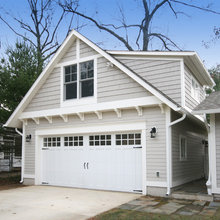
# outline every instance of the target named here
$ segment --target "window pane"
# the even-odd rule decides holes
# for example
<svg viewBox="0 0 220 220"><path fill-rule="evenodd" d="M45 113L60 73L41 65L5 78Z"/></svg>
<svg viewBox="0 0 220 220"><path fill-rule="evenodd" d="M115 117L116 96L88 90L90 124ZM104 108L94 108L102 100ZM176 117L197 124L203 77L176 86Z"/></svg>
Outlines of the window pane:
<svg viewBox="0 0 220 220"><path fill-rule="evenodd" d="M68 74L69 75L65 75L65 82L70 82L70 75Z"/></svg>
<svg viewBox="0 0 220 220"><path fill-rule="evenodd" d="M69 100L67 99L72 99L77 97L77 84L75 83L70 83L72 84L67 84L65 85L66 91L66 99Z"/></svg>
<svg viewBox="0 0 220 220"><path fill-rule="evenodd" d="M94 83L93 78L92 80L88 80L84 81L81 82L81 97L86 97L95 95L94 94Z"/></svg>
<svg viewBox="0 0 220 220"><path fill-rule="evenodd" d="M71 81L76 81L77 79L77 74L72 74L71 77Z"/></svg>

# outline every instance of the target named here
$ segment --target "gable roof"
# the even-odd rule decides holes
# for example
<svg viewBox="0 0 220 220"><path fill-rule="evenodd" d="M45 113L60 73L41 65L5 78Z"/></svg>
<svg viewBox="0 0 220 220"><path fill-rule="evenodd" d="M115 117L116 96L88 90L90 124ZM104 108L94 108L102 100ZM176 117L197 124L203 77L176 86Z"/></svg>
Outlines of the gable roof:
<svg viewBox="0 0 220 220"><path fill-rule="evenodd" d="M206 114L213 113L220 113L220 91L212 93L208 96L208 97L195 108L192 113L195 114L201 114L208 113Z"/></svg>
<svg viewBox="0 0 220 220"><path fill-rule="evenodd" d="M77 38L81 40L100 54L125 73L135 81L151 93L168 106L175 111L180 111L180 106L175 102L147 81L138 75L133 71L123 64L112 55L102 49L82 35L76 31L72 30L62 44L47 66L46 67L32 86L23 99L12 114L4 126L13 127L18 127L19 122L18 121L19 116L34 96L38 90L43 84L53 69L56 65L67 49L75 40Z"/></svg>

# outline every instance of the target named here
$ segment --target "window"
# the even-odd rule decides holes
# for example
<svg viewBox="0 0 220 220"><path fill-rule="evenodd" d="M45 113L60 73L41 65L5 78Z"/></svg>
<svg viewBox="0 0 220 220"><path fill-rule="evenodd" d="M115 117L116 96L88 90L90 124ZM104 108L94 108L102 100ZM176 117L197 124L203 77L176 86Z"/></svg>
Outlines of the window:
<svg viewBox="0 0 220 220"><path fill-rule="evenodd" d="M86 97L93 96L94 94L94 61L92 60L90 61L84 62L77 64L72 65L64 67L64 100L76 99Z"/></svg>
<svg viewBox="0 0 220 220"><path fill-rule="evenodd" d="M65 67L65 78L64 83L65 81L64 85L65 89L65 98L66 100L71 99L77 98L77 65L73 65Z"/></svg>
<svg viewBox="0 0 220 220"><path fill-rule="evenodd" d="M93 61L89 61L80 64L80 97L84 97L93 96L94 94L94 74L93 65Z"/></svg>
<svg viewBox="0 0 220 220"><path fill-rule="evenodd" d="M83 136L66 136L68 137L64 137L64 145L65 147L76 146L83 146Z"/></svg>
<svg viewBox="0 0 220 220"><path fill-rule="evenodd" d="M187 142L185 137L181 136L180 136L179 140L180 150L180 160L183 161L187 159Z"/></svg>
<svg viewBox="0 0 220 220"><path fill-rule="evenodd" d="M110 146L111 144L111 135L91 135L93 136L89 136L89 145L92 146Z"/></svg>
<svg viewBox="0 0 220 220"><path fill-rule="evenodd" d="M200 101L199 98L199 85L197 81L196 82L195 78L192 77L191 88L191 96L196 100L199 102Z"/></svg>
<svg viewBox="0 0 220 220"><path fill-rule="evenodd" d="M47 137L43 138L43 146L46 147L60 147L61 145L61 138L59 137Z"/></svg>
<svg viewBox="0 0 220 220"><path fill-rule="evenodd" d="M116 134L116 145L141 145L141 134L139 133L133 133L129 134Z"/></svg>

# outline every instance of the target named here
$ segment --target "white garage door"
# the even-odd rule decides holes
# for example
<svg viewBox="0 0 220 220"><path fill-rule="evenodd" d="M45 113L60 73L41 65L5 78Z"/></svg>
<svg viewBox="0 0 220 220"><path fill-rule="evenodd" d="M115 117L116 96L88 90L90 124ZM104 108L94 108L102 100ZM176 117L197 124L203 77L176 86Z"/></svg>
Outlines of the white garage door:
<svg viewBox="0 0 220 220"><path fill-rule="evenodd" d="M142 188L142 178L141 133L119 133L115 134L107 134L75 135L57 136L43 137L42 157L42 184L77 187L84 188L109 190L133 192L141 192Z"/></svg>

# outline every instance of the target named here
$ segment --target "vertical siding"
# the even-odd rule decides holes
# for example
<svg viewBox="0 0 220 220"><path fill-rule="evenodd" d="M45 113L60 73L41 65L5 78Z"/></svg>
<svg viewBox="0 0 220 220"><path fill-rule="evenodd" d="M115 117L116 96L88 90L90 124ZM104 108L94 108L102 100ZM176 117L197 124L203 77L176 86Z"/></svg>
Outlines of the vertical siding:
<svg viewBox="0 0 220 220"><path fill-rule="evenodd" d="M202 140L204 140L207 136L205 128L202 128L193 122L186 118L185 120L173 126L172 127L172 156L173 178L173 183L179 183L179 185L199 178L204 175L204 148L202 144ZM185 136L187 141L187 161L180 161L180 155L179 136L181 135ZM176 119L182 117L173 111L172 113L172 121L176 120Z"/></svg>
<svg viewBox="0 0 220 220"><path fill-rule="evenodd" d="M97 87L98 95L97 93L98 101L99 102L104 102L116 100L130 99L133 98L143 97L151 95L148 91L141 86L123 72L116 67L107 67L107 63L108 61L103 57L98 59L97 68Z"/></svg>
<svg viewBox="0 0 220 220"><path fill-rule="evenodd" d="M179 104L181 104L181 80L180 61L171 60L155 60L149 60L145 59L140 60L134 59L126 59L118 58L119 60L139 75L146 80L152 84L161 91L172 99Z"/></svg>
<svg viewBox="0 0 220 220"><path fill-rule="evenodd" d="M97 53L97 52L82 41L80 41L80 58L86 57L89 56L96 55Z"/></svg>
<svg viewBox="0 0 220 220"><path fill-rule="evenodd" d="M38 91L34 97L24 111L26 112L29 111L34 111L50 109L55 108L59 108L60 106L60 73L61 69L59 68L54 68L54 69L42 86Z"/></svg>
<svg viewBox="0 0 220 220"><path fill-rule="evenodd" d="M199 102L192 97L191 94L192 78L192 74L189 69L185 66L184 75L185 73L185 103L188 108L193 109L201 102L205 99L205 91L203 89L201 84L199 84L199 89L200 97L199 95L200 102Z"/></svg>
<svg viewBox="0 0 220 220"><path fill-rule="evenodd" d="M216 143L216 175L217 183L217 187L220 188L220 114L215 114L215 127Z"/></svg>
<svg viewBox="0 0 220 220"><path fill-rule="evenodd" d="M53 122L51 125L46 119L40 119L40 124L36 125L32 120L28 120L28 124L26 127L26 133L32 135L32 139L30 143L25 142L25 174L30 174L34 175L35 171L35 131L36 129L47 128L57 128L66 126L67 127L96 125L103 124L107 125L108 123L112 124L112 122L118 123L121 122L129 122L146 121L147 127L147 150L146 154L147 164L147 181L166 181L166 143L165 136L166 138L165 123L165 114L161 114L161 111L159 107L154 107L150 108L143 108L143 116L138 116L136 109L124 110L122 112L122 117L118 118L115 112L103 112L103 119L99 120L95 114L85 114L85 121L81 121L76 115L69 116L68 122L64 123L61 118L53 118ZM159 132L158 133L157 138L154 139L150 138L150 129L154 126L156 126ZM158 170L160 173L160 177L156 177L156 173ZM36 146L36 147L40 148L42 146Z"/></svg>
<svg viewBox="0 0 220 220"><path fill-rule="evenodd" d="M59 63L61 63L69 61L76 59L76 41L73 42L73 43L68 49L64 55L60 60Z"/></svg>

